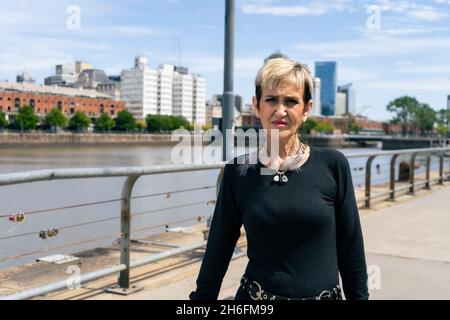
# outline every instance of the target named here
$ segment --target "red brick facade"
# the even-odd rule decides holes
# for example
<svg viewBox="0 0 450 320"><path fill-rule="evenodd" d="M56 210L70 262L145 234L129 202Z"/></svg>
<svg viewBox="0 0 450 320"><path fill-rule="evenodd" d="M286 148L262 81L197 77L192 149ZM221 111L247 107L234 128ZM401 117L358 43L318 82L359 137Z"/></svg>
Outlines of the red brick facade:
<svg viewBox="0 0 450 320"><path fill-rule="evenodd" d="M25 105L32 107L37 115L43 116L53 108L57 107L69 117L77 111L83 112L90 117L98 117L103 111L114 117L121 111L125 109L125 102L112 100L107 98L91 98L79 96L57 95L38 93L14 91L6 91L0 90L0 110L8 114L15 114L19 109Z"/></svg>

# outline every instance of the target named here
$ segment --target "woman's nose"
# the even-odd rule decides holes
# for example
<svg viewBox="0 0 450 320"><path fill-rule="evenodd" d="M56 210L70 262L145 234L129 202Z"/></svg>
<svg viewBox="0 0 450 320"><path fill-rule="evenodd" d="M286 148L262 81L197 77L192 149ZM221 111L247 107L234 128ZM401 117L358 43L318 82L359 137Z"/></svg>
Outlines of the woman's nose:
<svg viewBox="0 0 450 320"><path fill-rule="evenodd" d="M282 116L285 116L286 114L286 108L282 102L280 102L279 104L278 102L275 112L275 114Z"/></svg>

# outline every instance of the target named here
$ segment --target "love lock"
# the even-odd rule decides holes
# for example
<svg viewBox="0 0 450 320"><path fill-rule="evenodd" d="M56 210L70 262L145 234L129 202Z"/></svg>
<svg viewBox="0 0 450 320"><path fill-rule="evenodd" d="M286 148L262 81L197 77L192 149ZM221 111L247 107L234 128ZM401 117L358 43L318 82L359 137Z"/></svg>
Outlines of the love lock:
<svg viewBox="0 0 450 320"><path fill-rule="evenodd" d="M18 214L10 215L9 217L9 221L16 223L22 223L25 219L25 215L24 213L20 213Z"/></svg>
<svg viewBox="0 0 450 320"><path fill-rule="evenodd" d="M55 237L59 234L59 230L56 228L54 228L50 230L47 230L47 236L50 237Z"/></svg>
<svg viewBox="0 0 450 320"><path fill-rule="evenodd" d="M45 239L47 238L47 234L46 231L43 230L39 232L39 236L41 239Z"/></svg>

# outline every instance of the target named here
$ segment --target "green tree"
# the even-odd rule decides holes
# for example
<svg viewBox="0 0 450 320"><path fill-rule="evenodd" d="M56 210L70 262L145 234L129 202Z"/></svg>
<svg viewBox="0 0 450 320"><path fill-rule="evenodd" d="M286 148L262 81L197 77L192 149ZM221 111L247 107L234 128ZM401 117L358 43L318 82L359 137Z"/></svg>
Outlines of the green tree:
<svg viewBox="0 0 450 320"><path fill-rule="evenodd" d="M39 123L39 119L37 115L36 115L31 107L24 105L19 111L16 116L13 123L13 128L19 130L30 130L35 129L38 123Z"/></svg>
<svg viewBox="0 0 450 320"><path fill-rule="evenodd" d="M193 126L183 117L179 116L153 115L148 115L146 118L147 130L150 132L163 132L172 131L183 127L188 130L192 130Z"/></svg>
<svg viewBox="0 0 450 320"><path fill-rule="evenodd" d="M63 128L67 126L68 120L66 116L62 113L62 111L57 108L52 108L51 111L46 114L45 119L45 124L53 128L57 128L58 127Z"/></svg>
<svg viewBox="0 0 450 320"><path fill-rule="evenodd" d="M331 124L327 122L323 121L319 121L314 129L319 132L324 133L332 133L334 129L334 126Z"/></svg>
<svg viewBox="0 0 450 320"><path fill-rule="evenodd" d="M311 130L315 129L318 123L316 120L309 118L303 123L302 124L299 129L299 133L302 135L310 134L311 132Z"/></svg>
<svg viewBox="0 0 450 320"><path fill-rule="evenodd" d="M419 104L413 111L414 119L413 117L412 125L414 129L420 129L421 135L425 135L428 132L432 131L434 127L436 120L436 111L431 108L428 104Z"/></svg>
<svg viewBox="0 0 450 320"><path fill-rule="evenodd" d="M8 126L8 121L6 117L6 114L4 112L0 111L0 129L3 130L4 128Z"/></svg>
<svg viewBox="0 0 450 320"><path fill-rule="evenodd" d="M101 131L105 132L109 131L115 126L115 122L114 119L111 118L109 114L104 112L100 116L97 120L96 123L96 128Z"/></svg>
<svg viewBox="0 0 450 320"><path fill-rule="evenodd" d="M349 132L353 132L357 134L360 132L362 128L355 122L353 120L351 123L350 121L348 128Z"/></svg>
<svg viewBox="0 0 450 320"><path fill-rule="evenodd" d="M445 124L439 124L437 127L437 132L441 135L445 137L447 137L449 132L448 126Z"/></svg>
<svg viewBox="0 0 450 320"><path fill-rule="evenodd" d="M436 120L438 125L448 125L450 121L450 109L442 109L438 111L436 115Z"/></svg>
<svg viewBox="0 0 450 320"><path fill-rule="evenodd" d="M121 131L131 131L137 128L137 124L135 119L132 113L131 113L127 110L123 110L118 113L116 120L116 128Z"/></svg>
<svg viewBox="0 0 450 320"><path fill-rule="evenodd" d="M88 128L91 123L91 119L81 111L77 111L72 117L69 122L69 126L71 130L82 131Z"/></svg>
<svg viewBox="0 0 450 320"><path fill-rule="evenodd" d="M392 101L387 105L387 111L394 113L394 120L393 118L394 123L398 123L402 125L402 133L404 137L408 132L411 127L414 116L414 112L419 108L420 104L415 98L407 96L403 96Z"/></svg>

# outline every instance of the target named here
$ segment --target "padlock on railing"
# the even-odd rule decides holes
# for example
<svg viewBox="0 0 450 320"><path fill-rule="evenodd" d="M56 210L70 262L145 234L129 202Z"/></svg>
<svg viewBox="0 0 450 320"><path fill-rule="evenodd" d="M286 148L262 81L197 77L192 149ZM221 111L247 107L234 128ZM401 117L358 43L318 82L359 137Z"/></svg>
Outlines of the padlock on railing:
<svg viewBox="0 0 450 320"><path fill-rule="evenodd" d="M9 221L15 223L22 223L25 219L25 214L23 213L17 213L19 214L10 215L9 217Z"/></svg>
<svg viewBox="0 0 450 320"><path fill-rule="evenodd" d="M60 231L56 228L51 228L53 229L43 230L39 232L39 236L41 239L45 239L58 236L59 232Z"/></svg>

